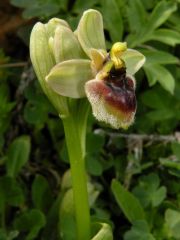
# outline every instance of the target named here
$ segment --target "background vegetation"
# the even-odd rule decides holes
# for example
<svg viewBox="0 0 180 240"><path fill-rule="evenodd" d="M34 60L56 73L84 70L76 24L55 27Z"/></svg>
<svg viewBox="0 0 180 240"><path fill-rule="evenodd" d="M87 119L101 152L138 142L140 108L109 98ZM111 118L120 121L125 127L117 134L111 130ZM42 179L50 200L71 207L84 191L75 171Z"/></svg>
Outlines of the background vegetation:
<svg viewBox="0 0 180 240"><path fill-rule="evenodd" d="M170 0L73 0L12 0L0 3L0 64L0 240L9 240L16 239L25 240L42 239L46 240L63 239L74 240L74 227L71 216L71 206L72 192L67 190L71 187L68 170L69 165L62 126L55 111L42 92L31 66L28 49L30 30L37 20L46 21L53 16L66 19L74 29L84 10L90 8L98 9L103 15L105 26L105 32L108 48L115 41L127 41L129 47L136 48L146 56L147 60L142 70L136 75L138 108L135 124L127 131L113 131L105 126L99 124L90 114L88 124L86 165L89 176L89 187L92 219L110 223L114 232L114 239L135 240L180 240L180 70L179 66L180 38L180 1ZM121 192L117 192L115 183L110 188L113 177L121 182ZM145 212L146 218L142 217Z"/></svg>

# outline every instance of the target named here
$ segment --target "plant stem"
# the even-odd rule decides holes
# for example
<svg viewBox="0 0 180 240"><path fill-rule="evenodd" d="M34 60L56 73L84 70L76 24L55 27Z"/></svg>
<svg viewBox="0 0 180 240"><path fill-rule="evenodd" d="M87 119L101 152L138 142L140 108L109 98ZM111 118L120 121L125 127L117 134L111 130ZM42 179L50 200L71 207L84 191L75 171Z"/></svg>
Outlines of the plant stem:
<svg viewBox="0 0 180 240"><path fill-rule="evenodd" d="M87 184L86 173L85 168L84 155L82 147L82 135L83 137L82 131L86 131L86 128L78 125L82 122L76 121L76 116L71 115L63 120L65 135L71 167L72 183L74 200L75 210L77 229L77 240L89 240L90 238L90 213L88 199Z"/></svg>

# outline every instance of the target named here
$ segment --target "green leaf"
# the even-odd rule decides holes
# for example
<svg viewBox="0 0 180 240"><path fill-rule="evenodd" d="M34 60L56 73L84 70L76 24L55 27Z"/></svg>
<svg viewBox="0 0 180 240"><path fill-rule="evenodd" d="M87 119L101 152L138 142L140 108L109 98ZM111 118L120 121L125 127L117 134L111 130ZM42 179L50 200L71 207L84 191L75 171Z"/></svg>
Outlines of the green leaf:
<svg viewBox="0 0 180 240"><path fill-rule="evenodd" d="M175 113L173 109L165 108L167 109L160 109L152 111L150 111L146 114L146 118L147 116L150 120L155 122L156 121L158 122L159 121L163 122L164 120L173 119L175 118Z"/></svg>
<svg viewBox="0 0 180 240"><path fill-rule="evenodd" d="M87 136L86 145L87 145L86 149L87 147L87 152L90 153L97 153L102 150L103 146L105 142L105 139L104 135L97 134L93 133L88 133Z"/></svg>
<svg viewBox="0 0 180 240"><path fill-rule="evenodd" d="M169 235L171 237L173 237L178 240L180 239L180 211L173 210L171 209L167 209L165 213L165 225L168 229Z"/></svg>
<svg viewBox="0 0 180 240"><path fill-rule="evenodd" d="M8 177L5 176L0 178L0 211L3 211L5 204L7 204L11 206L20 206L24 201L24 196L22 190L19 185L16 181L15 179Z"/></svg>
<svg viewBox="0 0 180 240"><path fill-rule="evenodd" d="M91 9L84 12L82 17L81 18L77 29L77 33L78 39L83 49L90 58L91 56L90 50L93 48L96 49L100 49L104 51L106 53L105 41L103 27L103 22L102 15L98 11Z"/></svg>
<svg viewBox="0 0 180 240"><path fill-rule="evenodd" d="M87 153L85 158L86 162L86 168L88 172L89 173L95 176L101 176L103 171L103 167L100 161L99 162L100 155L98 154L92 154L88 153L90 154Z"/></svg>
<svg viewBox="0 0 180 240"><path fill-rule="evenodd" d="M152 32L153 30L157 28L165 22L170 16L173 12L177 10L177 4L174 2L160 1L153 10L153 11L148 20L148 22L146 25L147 28L146 31Z"/></svg>
<svg viewBox="0 0 180 240"><path fill-rule="evenodd" d="M109 225L106 223L95 223L97 224L93 226L93 232L96 231L96 232L95 236L93 233L93 238L92 236L91 240L113 240L112 230L110 226L111 225Z"/></svg>
<svg viewBox="0 0 180 240"><path fill-rule="evenodd" d="M173 12L177 10L177 6L176 3L163 1L160 1L153 10L153 11L146 21L143 25L140 31L136 33L132 33L128 35L127 40L130 47L133 47L143 43L149 40L150 37L154 30L164 23L170 16Z"/></svg>
<svg viewBox="0 0 180 240"><path fill-rule="evenodd" d="M151 67L149 68L144 65L143 68L147 77L149 85L149 86L153 86L155 83L156 85L157 79L156 77L151 70Z"/></svg>
<svg viewBox="0 0 180 240"><path fill-rule="evenodd" d="M136 186L133 190L133 192L139 200L144 207L146 207L150 205L150 204L154 207L156 207L160 205L165 198L166 196L166 188L163 186L159 187L160 183L159 176L153 173L146 176L145 176L141 178L140 179L138 186Z"/></svg>
<svg viewBox="0 0 180 240"><path fill-rule="evenodd" d="M44 95L39 94L39 92L32 96L32 98L28 98L28 101L25 106L24 111L24 118L28 123L37 125L35 126L37 127L43 127L48 118L48 113L50 112L50 108L51 106L49 102ZM34 89L31 90L34 91Z"/></svg>
<svg viewBox="0 0 180 240"><path fill-rule="evenodd" d="M56 65L56 66L52 68L50 72L46 78L46 80L49 86L57 93L63 96L67 96L73 98L78 98L85 97L85 92L84 85L87 81L92 79L93 75L91 67L91 63L89 60L77 59L73 59L75 60L71 60L65 61Z"/></svg>
<svg viewBox="0 0 180 240"><path fill-rule="evenodd" d="M145 71L146 71L151 74L146 76L153 76L153 79L148 80L152 83L158 81L164 89L168 91L172 94L173 94L175 86L175 80L173 76L166 68L162 66L157 64L153 64L153 65L144 66Z"/></svg>
<svg viewBox="0 0 180 240"><path fill-rule="evenodd" d="M180 160L178 161L172 161L171 159L167 158L160 158L159 160L161 164L162 165L171 169L176 169L174 170L180 171Z"/></svg>
<svg viewBox="0 0 180 240"><path fill-rule="evenodd" d="M179 32L180 26L180 18L179 13L177 10L174 14L173 13L169 19L169 21L171 28ZM179 0L178 0L179 4L180 2Z"/></svg>
<svg viewBox="0 0 180 240"><path fill-rule="evenodd" d="M167 52L163 51L155 50L142 50L141 48L141 53L146 57L146 61L144 65L145 66L146 66L154 64L177 64L179 61L179 59L171 54Z"/></svg>
<svg viewBox="0 0 180 240"><path fill-rule="evenodd" d="M100 158L101 158L99 153L100 153L103 148L104 142L105 144L105 140L104 136L100 135L101 134L88 133L87 136L87 141L86 146L87 144L86 151L86 157L85 155L86 165L87 171L91 174L95 176L99 176L101 175L103 171L103 167L101 161L100 163Z"/></svg>
<svg viewBox="0 0 180 240"><path fill-rule="evenodd" d="M16 138L10 146L8 150L7 157L6 166L7 170L7 174L12 177L16 177L20 171L23 166L25 165L29 158L31 144L30 143L30 137L28 136L23 136Z"/></svg>
<svg viewBox="0 0 180 240"><path fill-rule="evenodd" d="M141 0L132 0L134 1L129 1L129 4L127 8L127 13L128 21L130 26L131 32L140 32L142 27L143 27L148 17L144 7Z"/></svg>
<svg viewBox="0 0 180 240"><path fill-rule="evenodd" d="M127 218L131 223L136 220L141 220L145 219L145 214L143 209L138 199L131 193L126 190L118 181L114 179L112 182L111 187L113 193L118 204L123 212Z"/></svg>
<svg viewBox="0 0 180 240"><path fill-rule="evenodd" d="M164 199L165 199L167 190L166 191L166 187L162 186L163 187L160 187L152 197L152 204L154 207L159 206Z"/></svg>
<svg viewBox="0 0 180 240"><path fill-rule="evenodd" d="M53 2L49 0L49 2L45 1L43 2L41 1L40 0L38 5L36 0L35 4L31 3L31 7L25 9L23 13L23 17L29 19L29 18L42 16L43 17L48 17L54 15L56 15L58 13L60 5L59 7L58 3L51 3Z"/></svg>
<svg viewBox="0 0 180 240"><path fill-rule="evenodd" d="M153 109L158 109L158 110L170 108L171 104L172 106L171 96L166 92L162 89L161 88L158 92L157 90L155 91L152 89L149 90L144 92L141 96L142 102L147 106Z"/></svg>
<svg viewBox="0 0 180 240"><path fill-rule="evenodd" d="M155 239L151 233L150 232L147 222L143 220L139 220L134 222L132 227L131 230L127 231L124 236L124 240L155 240Z"/></svg>
<svg viewBox="0 0 180 240"><path fill-rule="evenodd" d="M73 9L73 14L74 12L78 13L93 7L93 6L97 4L98 1L96 0L91 0L87 1L81 0L77 0L74 2Z"/></svg>
<svg viewBox="0 0 180 240"><path fill-rule="evenodd" d="M36 176L33 182L32 187L32 199L35 207L40 210L45 211L47 211L50 207L52 203L53 199L52 193L49 185L47 181L44 177L40 175L36 175Z"/></svg>
<svg viewBox="0 0 180 240"><path fill-rule="evenodd" d="M171 46L175 46L175 45L180 43L180 33L176 31L169 29L159 29L155 31L154 31L150 37L149 35L149 40L154 40L159 41L163 43L167 44Z"/></svg>
<svg viewBox="0 0 180 240"><path fill-rule="evenodd" d="M41 17L49 17L49 16L57 14L61 8L65 9L66 4L64 1L62 5L61 2L59 2L55 0L48 0L44 1L38 0L30 0L32 1L26 0L11 0L11 3L16 6L19 7L25 8L25 10L23 12L23 16L24 18Z"/></svg>
<svg viewBox="0 0 180 240"><path fill-rule="evenodd" d="M38 237L39 231L45 226L46 220L44 214L40 211L36 209L32 209L22 214L17 218L16 219L14 223L15 228L26 233L26 235L25 240L33 240Z"/></svg>
<svg viewBox="0 0 180 240"><path fill-rule="evenodd" d="M103 14L105 23L107 28L109 31L112 42L118 42L122 40L123 30L123 26L122 15L115 0L110 0L112 1L107 0L103 0L102 7Z"/></svg>

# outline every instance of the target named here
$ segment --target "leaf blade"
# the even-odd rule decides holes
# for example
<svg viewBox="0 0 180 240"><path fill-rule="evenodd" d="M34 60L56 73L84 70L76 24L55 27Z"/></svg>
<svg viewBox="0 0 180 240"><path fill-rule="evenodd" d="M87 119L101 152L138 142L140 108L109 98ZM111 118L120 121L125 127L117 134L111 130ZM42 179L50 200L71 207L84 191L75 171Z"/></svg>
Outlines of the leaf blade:
<svg viewBox="0 0 180 240"><path fill-rule="evenodd" d="M111 184L111 188L117 202L123 212L127 218L131 223L136 220L143 220L145 219L145 215L144 211L137 198L131 193L126 190L118 181L114 179Z"/></svg>
<svg viewBox="0 0 180 240"><path fill-rule="evenodd" d="M154 50L146 50L142 49L141 52L146 57L146 61L144 65L145 66L153 64L177 64L179 61L179 59L173 55L169 53L164 51Z"/></svg>
<svg viewBox="0 0 180 240"><path fill-rule="evenodd" d="M163 1L160 1L156 6L153 11L148 21L147 28L148 26L147 31L152 31L157 28L165 22L170 16L173 12L177 10L177 6L176 3Z"/></svg>
<svg viewBox="0 0 180 240"><path fill-rule="evenodd" d="M15 139L13 142L10 146L8 152L8 157L6 162L7 172L8 176L15 177L16 177L19 172L20 172L21 168L25 165L29 158L31 145L30 142L30 137L28 136L22 136L20 137Z"/></svg>
<svg viewBox="0 0 180 240"><path fill-rule="evenodd" d="M122 40L123 30L123 24L122 15L115 0L110 0L112 1L106 0L104 0L102 9L105 17L104 16L105 23L109 31L111 39L114 42L120 41Z"/></svg>
<svg viewBox="0 0 180 240"><path fill-rule="evenodd" d="M172 94L174 93L175 85L175 80L173 76L166 68L161 65L155 64L157 65L152 65L144 66L144 69L150 72L153 77L154 75L155 82L158 81L164 89L171 93Z"/></svg>
<svg viewBox="0 0 180 240"><path fill-rule="evenodd" d="M154 31L150 37L149 38L149 39L159 41L166 44L171 46L175 46L175 45L180 43L180 33L176 31L169 29L159 29L155 31Z"/></svg>

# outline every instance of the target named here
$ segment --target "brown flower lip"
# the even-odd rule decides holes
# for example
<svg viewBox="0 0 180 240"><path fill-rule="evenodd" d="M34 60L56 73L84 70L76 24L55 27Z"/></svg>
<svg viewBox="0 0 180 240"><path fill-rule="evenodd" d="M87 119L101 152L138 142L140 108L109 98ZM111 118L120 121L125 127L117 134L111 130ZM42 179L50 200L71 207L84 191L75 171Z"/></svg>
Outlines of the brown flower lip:
<svg viewBox="0 0 180 240"><path fill-rule="evenodd" d="M136 110L136 105L135 86L134 81L128 76L126 76L126 69L124 68L118 69L112 68L108 74L103 80L104 80L104 86L101 90L104 94L104 98L107 103L118 110L119 110L125 113L135 112Z"/></svg>

